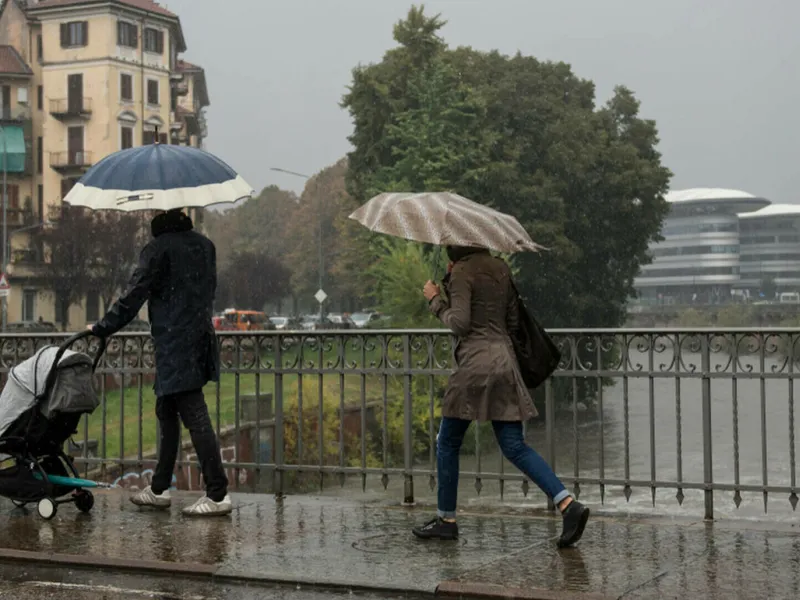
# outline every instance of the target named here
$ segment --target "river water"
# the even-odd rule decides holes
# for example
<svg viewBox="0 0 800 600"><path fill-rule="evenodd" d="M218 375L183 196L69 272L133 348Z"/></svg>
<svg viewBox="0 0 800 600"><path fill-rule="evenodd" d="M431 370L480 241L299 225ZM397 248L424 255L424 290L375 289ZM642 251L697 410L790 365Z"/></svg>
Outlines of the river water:
<svg viewBox="0 0 800 600"><path fill-rule="evenodd" d="M768 485L790 485L792 473L790 462L790 388L798 398L798 382L791 380L732 379L728 377L711 381L713 470L715 482L732 484L735 480L733 395L735 386L738 398L739 460L740 484L760 484L762 480L762 384L766 419L766 472ZM603 425L596 409L590 409L580 416L578 430L578 474L583 477L600 477L600 445L604 448L605 478L625 478L625 438L623 381L619 379L603 391ZM676 379L655 378L653 382L656 480L675 481L677 477ZM657 490L654 507L650 488L634 488L628 501L620 486L605 486L604 508L617 512L659 514L703 517L703 491L686 489L682 507L677 501L675 488ZM649 481L651 477L650 384L647 377L630 377L628 387L629 409L629 458L630 478ZM703 459L701 379L684 377L680 379L682 456L683 481L697 483L703 482ZM736 509L733 491L715 492L715 516L719 518L765 519L800 522L800 516L793 511L787 493L770 495L765 515L763 493L743 492L741 506ZM499 482L482 479L479 494L472 477L462 477L458 499L461 507L504 504L512 507L542 506L545 498L533 484L527 496L523 495L521 482L506 482L501 500ZM569 415L559 415L556 424L556 472L563 476L574 476L575 470L573 418ZM391 479L385 492L378 478L368 479L368 493L389 498L402 498L402 482L400 476ZM546 456L544 419L528 429L528 442ZM480 460L481 471L498 473L502 459L498 450L482 453ZM600 486L582 483L580 498L586 502L599 507L601 501ZM430 490L427 476L415 480L415 494L419 500L435 502L435 493ZM328 493L354 495L361 494L360 480L350 480L343 489L336 485ZM464 455L460 469L466 472L478 470L477 456ZM782 361L766 358L764 371L781 370ZM699 355L683 354L685 363L701 364ZM793 424L795 449L800 432L796 418ZM517 472L505 461L504 472L510 474ZM633 359L647 365L647 356ZM757 357L749 362L758 365Z"/></svg>

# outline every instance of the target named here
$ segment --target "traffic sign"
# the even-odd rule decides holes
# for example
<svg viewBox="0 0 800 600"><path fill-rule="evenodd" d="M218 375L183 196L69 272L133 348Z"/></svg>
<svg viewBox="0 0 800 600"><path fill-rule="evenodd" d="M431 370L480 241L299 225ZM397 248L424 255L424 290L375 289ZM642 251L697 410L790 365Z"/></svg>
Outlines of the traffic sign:
<svg viewBox="0 0 800 600"><path fill-rule="evenodd" d="M321 288L314 296L318 303L323 304L328 297L326 293L325 293Z"/></svg>
<svg viewBox="0 0 800 600"><path fill-rule="evenodd" d="M5 297L9 296L10 291L11 287L8 280L6 274L2 273L0 276L0 297Z"/></svg>

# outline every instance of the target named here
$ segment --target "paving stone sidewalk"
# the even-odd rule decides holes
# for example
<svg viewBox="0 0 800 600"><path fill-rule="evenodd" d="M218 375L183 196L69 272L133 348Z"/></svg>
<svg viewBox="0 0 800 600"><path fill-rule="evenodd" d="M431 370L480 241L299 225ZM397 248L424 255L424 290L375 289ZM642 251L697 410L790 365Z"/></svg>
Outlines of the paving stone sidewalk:
<svg viewBox="0 0 800 600"><path fill-rule="evenodd" d="M800 529L791 523L749 522L710 523L678 519L642 519L602 516L593 518L578 548L559 550L554 545L560 531L560 520L547 514L501 513L463 513L460 519L461 539L454 543L417 541L409 529L430 515L430 511L326 497L291 496L277 502L272 496L243 494L235 496L236 509L231 517L191 520L180 515L180 507L190 503L194 496L178 494L170 512L143 511L131 505L123 492L111 491L97 495L97 504L90 515L79 514L71 505L62 506L54 521L44 521L35 513L0 502L0 562L158 573L210 578L221 581L272 582L395 593L470 597L539 598L620 598L795 599L800 597Z"/></svg>

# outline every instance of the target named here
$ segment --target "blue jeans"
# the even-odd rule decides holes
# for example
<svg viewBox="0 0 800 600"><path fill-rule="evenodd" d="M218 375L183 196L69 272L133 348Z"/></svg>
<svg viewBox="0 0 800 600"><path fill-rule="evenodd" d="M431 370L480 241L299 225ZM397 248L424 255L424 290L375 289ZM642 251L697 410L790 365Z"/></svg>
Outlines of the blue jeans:
<svg viewBox="0 0 800 600"><path fill-rule="evenodd" d="M527 476L546 494L551 498L556 505L570 495L563 484L543 458L524 442L522 422L493 421L492 424L496 438L504 455L510 462ZM459 454L462 443L471 421L461 419L444 417L441 423L437 441L438 499L438 516L446 519L455 518L457 501L459 473Z"/></svg>

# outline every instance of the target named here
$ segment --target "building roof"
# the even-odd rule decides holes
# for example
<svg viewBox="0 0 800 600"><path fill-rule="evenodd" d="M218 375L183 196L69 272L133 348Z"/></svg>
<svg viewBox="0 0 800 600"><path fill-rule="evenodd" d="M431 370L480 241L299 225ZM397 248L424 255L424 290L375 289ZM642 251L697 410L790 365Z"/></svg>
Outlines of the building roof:
<svg viewBox="0 0 800 600"><path fill-rule="evenodd" d="M29 67L15 48L9 45L0 45L0 74L9 75L24 75L29 76L33 74L31 68Z"/></svg>
<svg viewBox="0 0 800 600"><path fill-rule="evenodd" d="M186 71L201 71L204 69L199 66L189 62L182 59L177 60L177 70L185 72Z"/></svg>
<svg viewBox="0 0 800 600"><path fill-rule="evenodd" d="M788 216L796 216L800 215L800 204L773 204L756 211L740 214L737 216L744 219Z"/></svg>
<svg viewBox="0 0 800 600"><path fill-rule="evenodd" d="M56 8L85 4L110 3L120 4L161 15L166 17L177 18L177 15L163 7L153 0L42 0L39 2L28 6L29 10Z"/></svg>
<svg viewBox="0 0 800 600"><path fill-rule="evenodd" d="M739 190L719 188L693 188L689 189L670 191L664 196L669 203L696 201L721 200L731 200L754 199L758 197L743 191Z"/></svg>

